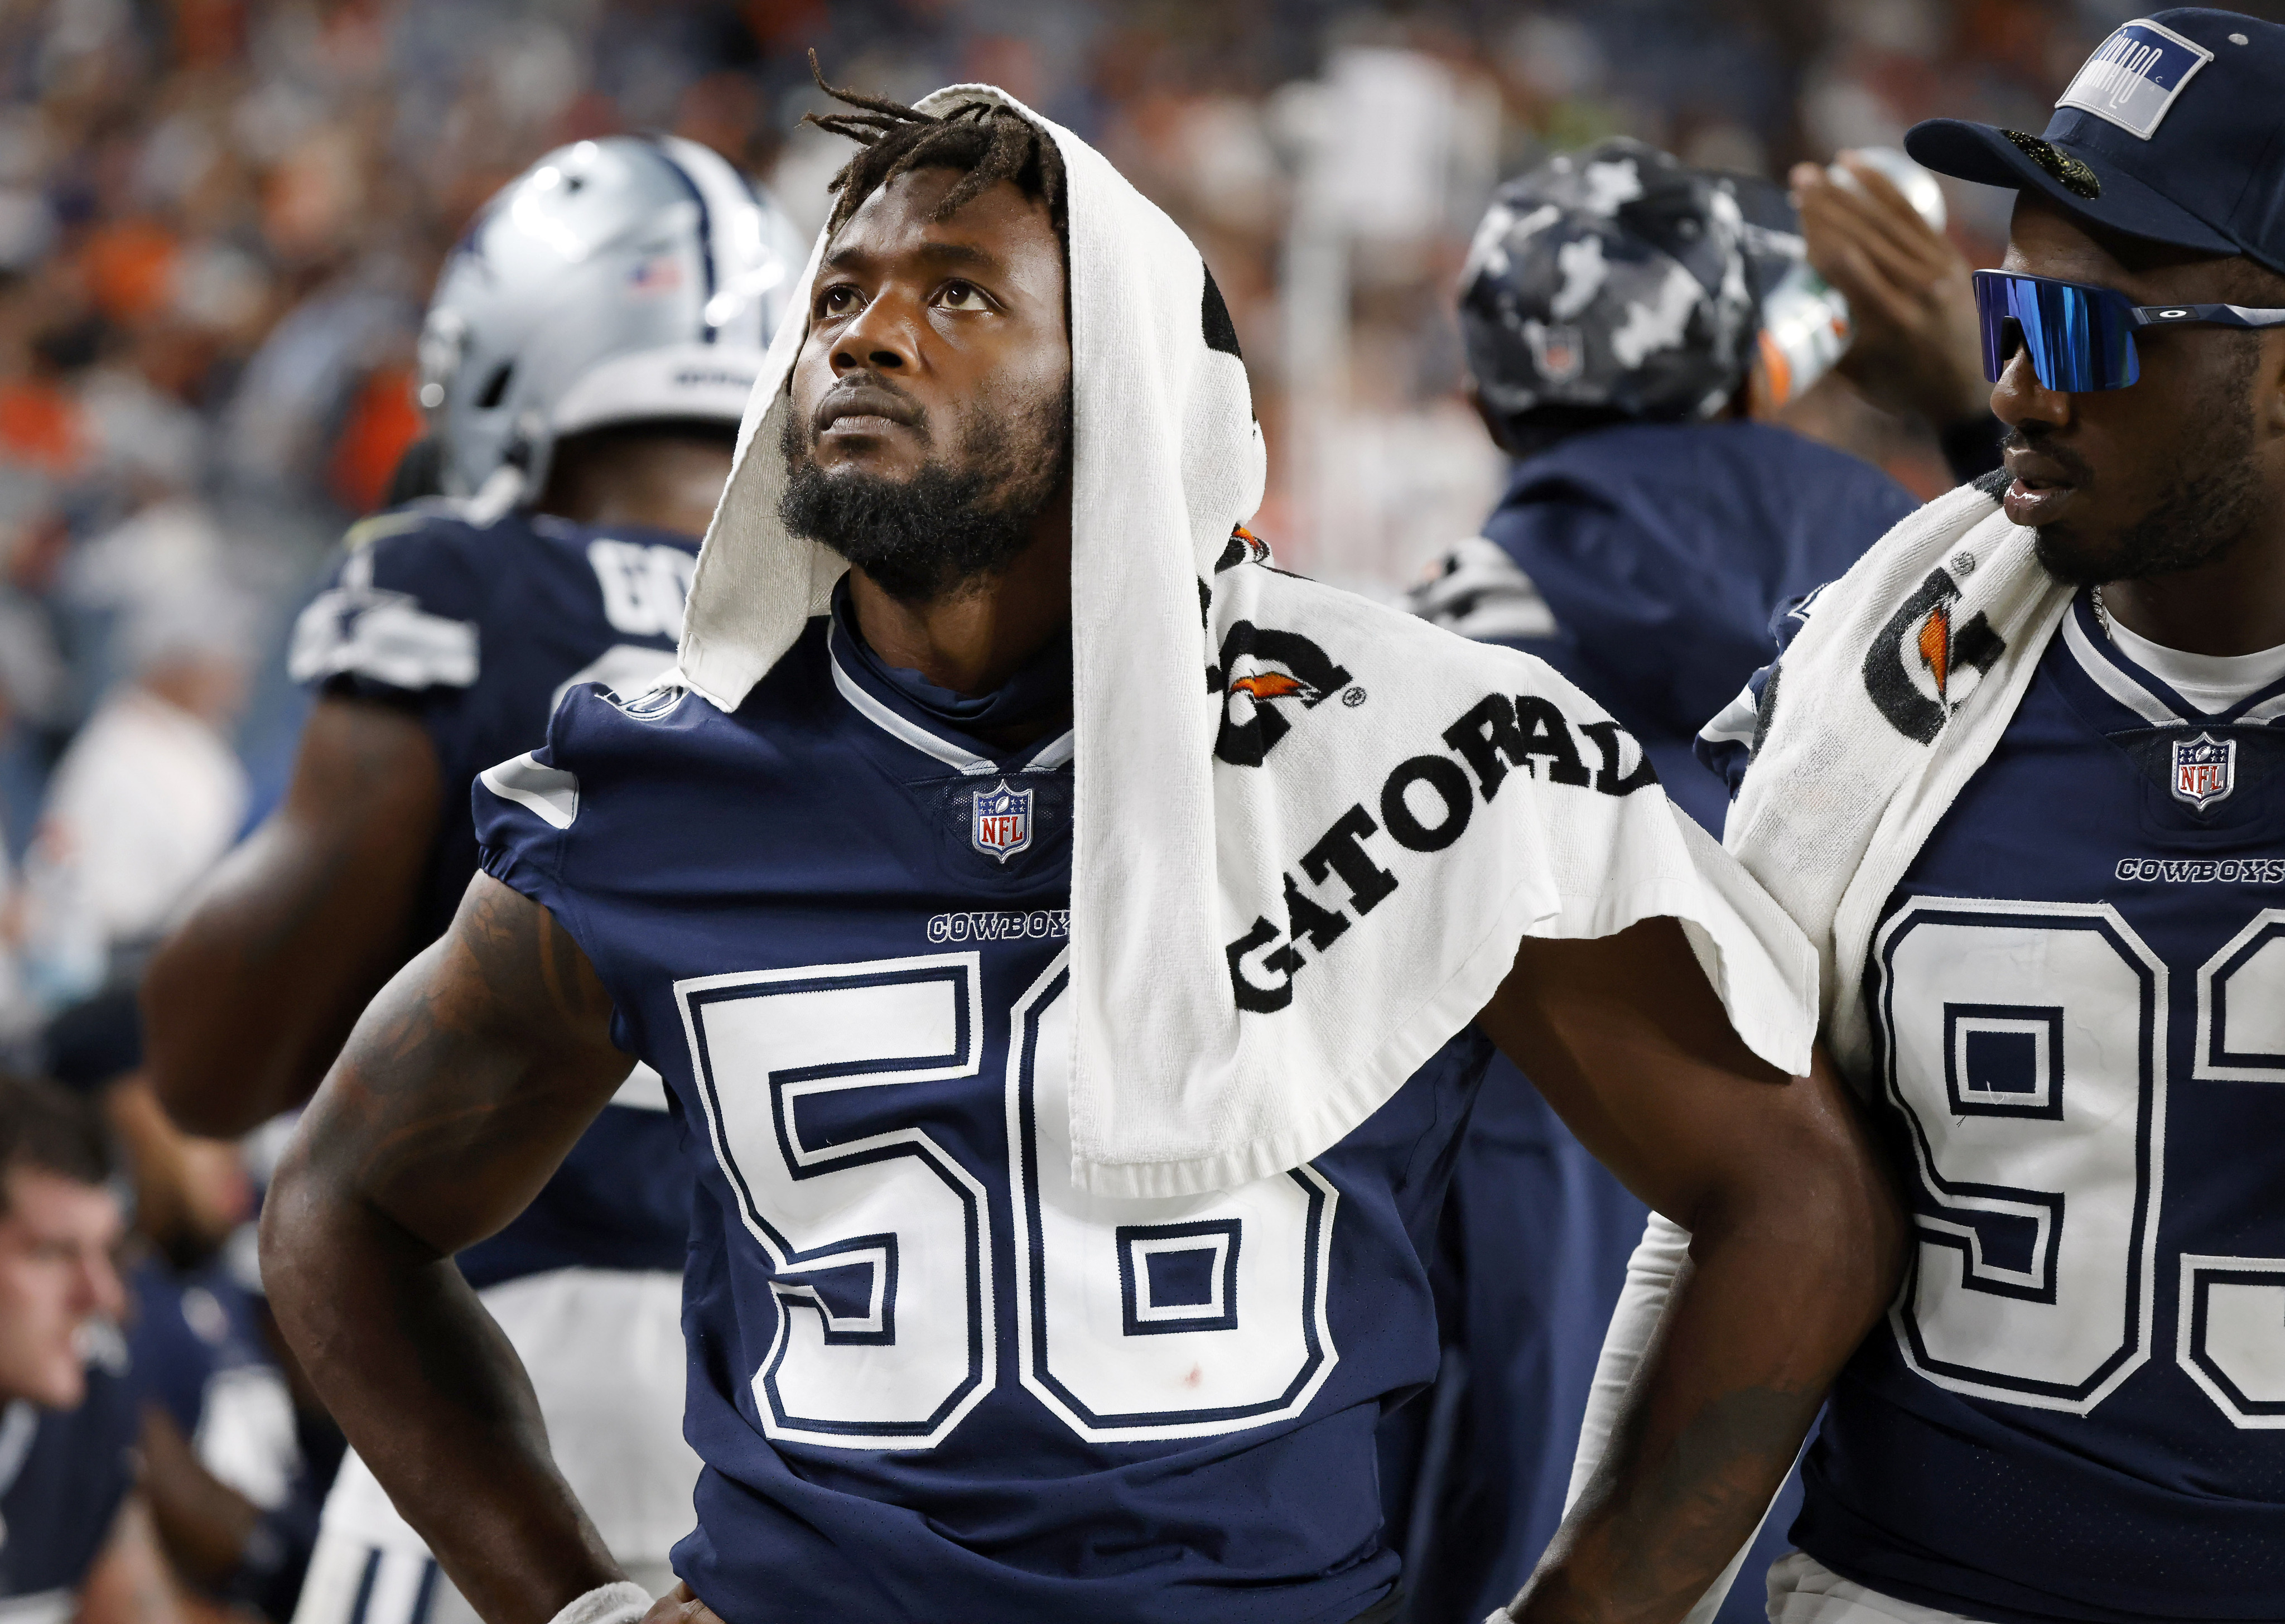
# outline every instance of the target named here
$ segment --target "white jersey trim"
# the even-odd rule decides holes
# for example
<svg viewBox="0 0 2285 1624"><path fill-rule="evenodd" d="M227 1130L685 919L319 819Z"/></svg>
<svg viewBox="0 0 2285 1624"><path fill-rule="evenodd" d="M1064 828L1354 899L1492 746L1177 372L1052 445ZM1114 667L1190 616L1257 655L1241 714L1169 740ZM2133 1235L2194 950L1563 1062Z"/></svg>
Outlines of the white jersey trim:
<svg viewBox="0 0 2285 1624"><path fill-rule="evenodd" d="M948 741L894 712L866 691L846 672L840 657L838 627L828 626L828 654L836 686L854 710L885 734L965 774L984 774L999 772L996 764Z"/></svg>
<svg viewBox="0 0 2285 1624"><path fill-rule="evenodd" d="M2077 615L2067 610L2061 620L2063 641L2092 680L2113 699L2155 726L2184 726L2188 721L2096 647L2080 624Z"/></svg>
<svg viewBox="0 0 2285 1624"><path fill-rule="evenodd" d="M479 776L482 782L495 794L526 807L557 830L569 828L577 814L579 796L578 781L574 773L538 764L532 754L529 752L485 770Z"/></svg>
<svg viewBox="0 0 2285 1624"><path fill-rule="evenodd" d="M2237 656L2202 655L2157 644L2114 619L2110 630L2115 645L2126 657L2209 714L2222 714L2285 679L2285 645Z"/></svg>
<svg viewBox="0 0 2285 1624"><path fill-rule="evenodd" d="M412 693L433 686L467 687L479 675L479 640L476 624L428 613L412 594L373 587L372 553L362 546L347 561L338 586L319 594L302 611L294 624L288 656L288 674L297 684L340 675L356 675Z"/></svg>
<svg viewBox="0 0 2285 1624"><path fill-rule="evenodd" d="M1048 743L1020 770L1029 772L1057 769L1072 764L1075 749L1075 730L1068 729Z"/></svg>

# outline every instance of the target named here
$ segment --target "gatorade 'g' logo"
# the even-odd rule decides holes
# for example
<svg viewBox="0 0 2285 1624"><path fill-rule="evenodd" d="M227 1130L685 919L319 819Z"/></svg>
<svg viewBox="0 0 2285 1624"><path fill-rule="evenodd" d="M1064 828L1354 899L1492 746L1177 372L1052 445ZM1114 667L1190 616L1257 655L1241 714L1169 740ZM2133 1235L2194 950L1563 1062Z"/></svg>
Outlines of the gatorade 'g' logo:
<svg viewBox="0 0 2285 1624"><path fill-rule="evenodd" d="M1258 702L1267 699L1294 697L1300 698L1306 706L1323 697L1320 692L1299 679L1281 671L1265 671L1233 679L1228 686L1230 693L1245 693Z"/></svg>
<svg viewBox="0 0 2285 1624"><path fill-rule="evenodd" d="M1258 627L1242 619L1231 625L1221 645L1213 686L1221 694L1223 709L1214 751L1219 758L1233 765L1256 766L1292 726L1292 711L1311 710L1350 685L1350 675L1312 640L1297 633Z"/></svg>
<svg viewBox="0 0 2285 1624"><path fill-rule="evenodd" d="M1904 735L1923 744L1934 741L1950 715L1997 661L2006 646L1980 610L1955 627L1953 608L1959 589L1941 568L1932 572L1881 629L1865 655L1863 671L1866 692L1884 718Z"/></svg>

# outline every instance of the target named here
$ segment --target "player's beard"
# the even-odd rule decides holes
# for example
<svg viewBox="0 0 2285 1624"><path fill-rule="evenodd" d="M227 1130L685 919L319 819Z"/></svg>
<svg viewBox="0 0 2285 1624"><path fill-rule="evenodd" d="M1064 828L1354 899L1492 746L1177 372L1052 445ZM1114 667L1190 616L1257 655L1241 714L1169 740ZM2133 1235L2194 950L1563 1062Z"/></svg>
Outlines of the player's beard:
<svg viewBox="0 0 2285 1624"><path fill-rule="evenodd" d="M895 599L914 603L933 602L978 589L1006 570L1034 539L1037 519L1051 501L1064 496L1071 459L1072 396L1068 382L1058 393L1009 407L987 395L964 412L955 459L934 455L910 476L896 480L851 468L828 472L815 461L813 435L796 412L787 412L781 442L789 479L778 511L789 530L832 548Z"/></svg>
<svg viewBox="0 0 2285 1624"><path fill-rule="evenodd" d="M2211 399L2181 413L2188 431L2172 475L2143 514L2097 551L2066 526L2042 527L2037 534L2036 556L2051 575L2077 586L2146 578L2187 570L2221 558L2256 529L2265 503L2255 465L2250 391L2260 356L2257 344L2241 346L2242 363L2225 373ZM2060 444L2039 448L2065 466L2092 495L2084 462ZM2018 429L2008 437L2020 444L2026 437Z"/></svg>

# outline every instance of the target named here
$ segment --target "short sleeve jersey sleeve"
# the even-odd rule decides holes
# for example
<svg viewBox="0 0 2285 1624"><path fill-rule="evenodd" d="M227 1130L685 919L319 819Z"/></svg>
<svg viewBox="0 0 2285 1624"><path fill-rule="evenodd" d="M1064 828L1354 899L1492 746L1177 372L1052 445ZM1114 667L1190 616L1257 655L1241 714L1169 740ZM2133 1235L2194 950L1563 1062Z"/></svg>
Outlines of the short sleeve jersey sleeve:
<svg viewBox="0 0 2285 1624"><path fill-rule="evenodd" d="M546 745L482 770L472 787L472 806L482 871L553 911L577 934L569 916L577 908L561 877L571 831L579 812L582 783L573 763L577 757L576 710L584 702L601 702L582 689L567 694L551 719Z"/></svg>
<svg viewBox="0 0 2285 1624"><path fill-rule="evenodd" d="M472 811L482 871L545 906L590 951L587 900L568 876L580 848L609 836L587 812L585 795L611 773L623 718L605 689L583 683L567 689L551 716L544 745L479 771L471 788Z"/></svg>
<svg viewBox="0 0 2285 1624"><path fill-rule="evenodd" d="M289 653L289 673L294 681L322 693L349 694L397 703L424 714L452 707L478 680L482 652L479 624L485 608L486 577L469 545L469 529L454 519L415 508L381 515L350 529L335 573L296 620Z"/></svg>
<svg viewBox="0 0 2285 1624"><path fill-rule="evenodd" d="M568 871L578 866L579 848L606 836L592 816L581 822L584 797L595 781L609 773L609 743L596 735L609 733L618 712L601 689L583 684L567 692L551 718L546 745L481 771L471 788L472 805L481 871L546 908L584 949L609 983L607 944L595 938L592 908ZM622 1000L614 1023L614 1040L636 1053L636 1034L625 1024L630 1010Z"/></svg>
<svg viewBox="0 0 2285 1624"><path fill-rule="evenodd" d="M570 912L569 898L561 882L561 866L581 792L577 774L558 765L554 727L549 745L490 767L479 774L472 791L482 871L561 916Z"/></svg>

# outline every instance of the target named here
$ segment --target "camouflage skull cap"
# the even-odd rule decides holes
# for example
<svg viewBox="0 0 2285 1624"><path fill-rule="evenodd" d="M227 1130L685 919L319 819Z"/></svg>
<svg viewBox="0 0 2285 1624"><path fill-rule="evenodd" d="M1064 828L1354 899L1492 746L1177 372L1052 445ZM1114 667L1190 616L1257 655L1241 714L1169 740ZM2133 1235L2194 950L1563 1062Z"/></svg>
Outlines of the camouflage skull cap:
<svg viewBox="0 0 2285 1624"><path fill-rule="evenodd" d="M1616 139L1556 159L1500 188L1477 230L1460 280L1459 316L1468 363L1487 405L1505 419L1550 405L1600 410L1646 420L1700 420L1718 413L1743 380L1752 359L1767 271L1748 247L1766 234L1746 222L1736 178L1686 169L1669 155L1636 140Z"/></svg>

